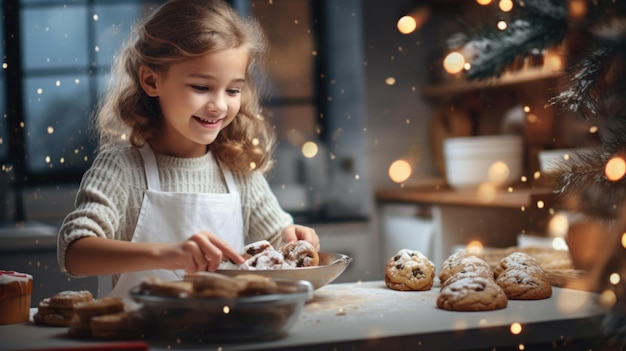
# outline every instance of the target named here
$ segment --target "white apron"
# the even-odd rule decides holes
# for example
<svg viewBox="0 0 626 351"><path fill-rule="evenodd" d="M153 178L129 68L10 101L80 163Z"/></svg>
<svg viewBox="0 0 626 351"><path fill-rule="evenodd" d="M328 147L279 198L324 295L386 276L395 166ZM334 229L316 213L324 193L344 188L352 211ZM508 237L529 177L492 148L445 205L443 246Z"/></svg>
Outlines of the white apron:
<svg viewBox="0 0 626 351"><path fill-rule="evenodd" d="M202 231L208 231L218 235L237 251L241 250L244 245L243 232L243 220L240 197L231 172L220 165L228 188L228 193L178 193L161 191L158 169L155 156L148 144L140 149L144 162L147 181L147 189L144 196L137 223L131 242L152 242L171 243L183 241L193 234ZM112 289L110 296L128 297L128 290L138 285L143 277L152 276L168 280L178 280L183 278L184 270L173 271L160 269L121 274L116 286ZM112 282L108 276L109 287Z"/></svg>

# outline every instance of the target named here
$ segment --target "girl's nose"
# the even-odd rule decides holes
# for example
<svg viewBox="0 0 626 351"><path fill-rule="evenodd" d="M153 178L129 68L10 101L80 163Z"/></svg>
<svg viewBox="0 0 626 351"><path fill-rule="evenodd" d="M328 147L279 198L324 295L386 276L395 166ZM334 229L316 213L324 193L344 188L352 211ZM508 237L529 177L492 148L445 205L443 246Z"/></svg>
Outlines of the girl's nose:
<svg viewBox="0 0 626 351"><path fill-rule="evenodd" d="M226 100L224 94L218 93L214 94L213 94L210 100L207 104L207 109L211 112L224 112L227 108Z"/></svg>

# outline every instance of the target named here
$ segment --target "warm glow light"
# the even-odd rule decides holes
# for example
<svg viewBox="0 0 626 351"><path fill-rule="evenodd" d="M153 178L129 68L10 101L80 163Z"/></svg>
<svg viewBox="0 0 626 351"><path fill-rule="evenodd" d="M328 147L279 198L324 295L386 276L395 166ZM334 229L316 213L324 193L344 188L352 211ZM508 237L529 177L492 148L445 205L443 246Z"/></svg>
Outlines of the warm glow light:
<svg viewBox="0 0 626 351"><path fill-rule="evenodd" d="M626 248L626 233L623 233L621 239L621 244L623 248Z"/></svg>
<svg viewBox="0 0 626 351"><path fill-rule="evenodd" d="M397 80L393 77L389 77L385 79L385 84L390 85L388 86L392 86L395 85L396 81Z"/></svg>
<svg viewBox="0 0 626 351"><path fill-rule="evenodd" d="M522 330L522 326L520 323L516 322L515 322L511 324L510 328L510 332L515 335L519 335L520 334Z"/></svg>
<svg viewBox="0 0 626 351"><path fill-rule="evenodd" d="M537 123L539 120L538 116L534 114L530 113L528 113L527 116L527 121L530 123Z"/></svg>
<svg viewBox="0 0 626 351"><path fill-rule="evenodd" d="M397 28L400 33L405 34L409 34L415 31L417 27L417 23L415 19L411 16L406 15L400 18L397 22Z"/></svg>
<svg viewBox="0 0 626 351"><path fill-rule="evenodd" d="M316 156L318 152L318 148L317 144L311 141L308 141L303 144L301 151L304 157L308 158L312 158Z"/></svg>
<svg viewBox="0 0 626 351"><path fill-rule="evenodd" d="M490 166L488 170L488 180L493 183L497 185L504 183L508 178L510 174L510 170L507 164L501 161L497 161Z"/></svg>
<svg viewBox="0 0 626 351"><path fill-rule="evenodd" d="M485 6L491 4L492 0L476 0L476 2L480 5L481 5Z"/></svg>
<svg viewBox="0 0 626 351"><path fill-rule="evenodd" d="M499 21L497 24L497 28L500 30L505 30L508 26L506 22L504 21Z"/></svg>
<svg viewBox="0 0 626 351"><path fill-rule="evenodd" d="M48 126L47 129L48 134L53 134L54 132L54 127L50 126Z"/></svg>
<svg viewBox="0 0 626 351"><path fill-rule="evenodd" d="M430 16L430 9L426 6L417 8L399 19L396 24L398 31L403 34L409 34L421 28Z"/></svg>
<svg viewBox="0 0 626 351"><path fill-rule="evenodd" d="M524 106L523 109L524 112L526 113L530 112L530 107L528 106Z"/></svg>
<svg viewBox="0 0 626 351"><path fill-rule="evenodd" d="M407 180L410 176L412 172L411 165L407 161L403 160L395 160L389 168L388 173L391 180L397 183L401 183Z"/></svg>
<svg viewBox="0 0 626 351"><path fill-rule="evenodd" d="M626 173L626 161L620 157L614 157L608 161L605 167L605 175L608 180L613 181L617 181L623 178Z"/></svg>
<svg viewBox="0 0 626 351"><path fill-rule="evenodd" d="M561 58L557 53L552 52L547 54L544 57L544 67L549 70L552 71L557 71L561 69L563 65L562 59Z"/></svg>
<svg viewBox="0 0 626 351"><path fill-rule="evenodd" d="M462 71L465 64L465 60L462 54L455 52L451 52L444 58L443 65L444 69L450 74L454 74L458 73Z"/></svg>
<svg viewBox="0 0 626 351"><path fill-rule="evenodd" d="M598 126L591 126L589 129L589 133L593 134L597 133L599 129Z"/></svg>
<svg viewBox="0 0 626 351"><path fill-rule="evenodd" d="M617 299L614 291L607 289L602 292L599 298L599 304L603 306L608 309L612 308L615 304Z"/></svg>
<svg viewBox="0 0 626 351"><path fill-rule="evenodd" d="M223 306L223 312L224 314L228 314L230 313L230 309L229 306Z"/></svg>
<svg viewBox="0 0 626 351"><path fill-rule="evenodd" d="M617 273L613 273L609 276L609 280L612 285L618 285L621 280L621 278L619 274Z"/></svg>
<svg viewBox="0 0 626 351"><path fill-rule="evenodd" d="M484 203L492 202L495 198L497 193L497 189L495 185L491 183L487 182L480 184L477 190L477 196L480 201Z"/></svg>
<svg viewBox="0 0 626 351"><path fill-rule="evenodd" d="M498 5L499 9L504 12L509 12L512 10L513 6L513 2L510 0L500 0L499 4Z"/></svg>
<svg viewBox="0 0 626 351"><path fill-rule="evenodd" d="M570 18L575 20L583 18L587 12L587 6L586 1L582 0L572 0L568 2L569 6L568 10Z"/></svg>
<svg viewBox="0 0 626 351"><path fill-rule="evenodd" d="M545 205L544 201L540 200L535 204L537 204L537 208L542 209L546 206Z"/></svg>
<svg viewBox="0 0 626 351"><path fill-rule="evenodd" d="M548 223L547 231L549 236L554 237L565 237L569 230L569 221L566 215L560 214L555 214Z"/></svg>
<svg viewBox="0 0 626 351"><path fill-rule="evenodd" d="M569 250L567 243L564 238L560 237L558 237L553 239L551 245L554 250L558 250L565 251Z"/></svg>
<svg viewBox="0 0 626 351"><path fill-rule="evenodd" d="M480 241L476 240L471 240L466 246L466 250L471 253L474 254L480 254L483 252L484 246Z"/></svg>

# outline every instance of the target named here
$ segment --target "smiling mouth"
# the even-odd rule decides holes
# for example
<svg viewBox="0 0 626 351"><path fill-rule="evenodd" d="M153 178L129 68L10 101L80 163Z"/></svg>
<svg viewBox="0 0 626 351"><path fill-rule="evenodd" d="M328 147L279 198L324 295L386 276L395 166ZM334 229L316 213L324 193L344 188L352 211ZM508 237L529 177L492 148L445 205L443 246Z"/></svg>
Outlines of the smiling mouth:
<svg viewBox="0 0 626 351"><path fill-rule="evenodd" d="M193 118L203 124L213 125L218 123L222 120L220 119L207 119L196 116L193 116Z"/></svg>

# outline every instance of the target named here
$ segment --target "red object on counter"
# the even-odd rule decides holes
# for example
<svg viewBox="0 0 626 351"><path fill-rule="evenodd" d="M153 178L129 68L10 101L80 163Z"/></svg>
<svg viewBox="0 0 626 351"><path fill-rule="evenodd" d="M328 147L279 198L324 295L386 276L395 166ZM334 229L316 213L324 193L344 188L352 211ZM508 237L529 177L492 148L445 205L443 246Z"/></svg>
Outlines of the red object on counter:
<svg viewBox="0 0 626 351"><path fill-rule="evenodd" d="M90 346L88 345L84 345L73 347L49 348L42 349L38 349L26 350L29 351L77 351L79 350L92 351L149 351L149 345L145 342L124 342L122 343L118 343L102 344Z"/></svg>

